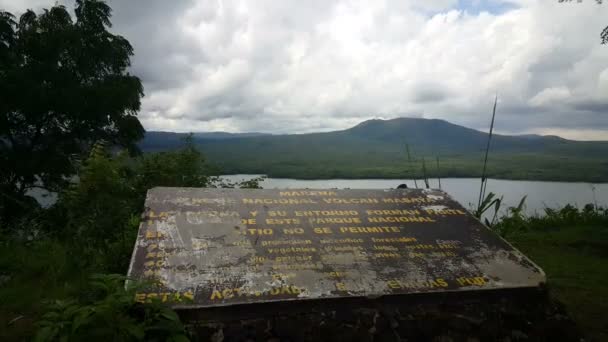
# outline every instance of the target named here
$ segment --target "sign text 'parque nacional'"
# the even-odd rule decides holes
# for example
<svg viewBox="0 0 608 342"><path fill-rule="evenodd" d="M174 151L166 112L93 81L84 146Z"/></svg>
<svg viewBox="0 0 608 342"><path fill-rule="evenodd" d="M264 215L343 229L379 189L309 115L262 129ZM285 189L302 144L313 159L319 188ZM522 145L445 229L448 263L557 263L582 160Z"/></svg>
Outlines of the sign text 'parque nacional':
<svg viewBox="0 0 608 342"><path fill-rule="evenodd" d="M128 276L140 280L152 280L157 284L136 294L136 300L144 302L155 298L182 308L209 307L236 304L297 300L354 297L372 297L419 293L536 287L545 281L544 273L524 256L484 226L444 192L437 190L407 189L383 190L292 190L165 188L155 188L148 191L144 217L139 232Z"/></svg>

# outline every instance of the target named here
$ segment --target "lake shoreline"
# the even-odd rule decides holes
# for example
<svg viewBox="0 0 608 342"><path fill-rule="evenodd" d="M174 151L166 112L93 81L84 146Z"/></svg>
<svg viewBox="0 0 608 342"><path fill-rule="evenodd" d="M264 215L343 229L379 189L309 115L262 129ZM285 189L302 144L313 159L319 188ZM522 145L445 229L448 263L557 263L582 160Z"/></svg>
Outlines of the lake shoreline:
<svg viewBox="0 0 608 342"><path fill-rule="evenodd" d="M406 180L424 182L424 178L402 178L380 177L335 177L329 178L285 177L271 176L264 174L233 173L235 174L229 174L217 175L213 177L232 177L236 176L259 177L299 181L321 181L342 180L346 181L355 180L380 180L393 181ZM605 184L608 185L608 180L598 182L581 180L572 181L566 180L539 179L521 178L504 178L488 177L487 180L502 181L533 182L552 183L588 184L595 185L601 185ZM465 176L460 177L456 176L451 176L447 177L442 177L439 179L452 179L475 180L480 181L481 177ZM428 177L429 181L437 181L438 177Z"/></svg>
<svg viewBox="0 0 608 342"><path fill-rule="evenodd" d="M516 207L525 195L525 214L530 216L544 214L546 208L559 209L569 204L581 208L590 203L597 206L608 207L608 183L563 182L523 180L506 180L490 178L487 184L486 194L493 192L498 198L503 197L503 214L506 214L507 207ZM393 189L402 184L406 184L409 189L425 187L423 180L403 179L324 179L310 180L287 178L277 178L269 177L260 182L260 187L268 189L330 189L334 188L369 189ZM429 181L431 188L443 190L467 209L473 209L477 207L480 185L480 178L441 178L441 188L437 179L432 177ZM222 177L232 182L237 182L263 176L256 174L236 174L234 175L222 175Z"/></svg>

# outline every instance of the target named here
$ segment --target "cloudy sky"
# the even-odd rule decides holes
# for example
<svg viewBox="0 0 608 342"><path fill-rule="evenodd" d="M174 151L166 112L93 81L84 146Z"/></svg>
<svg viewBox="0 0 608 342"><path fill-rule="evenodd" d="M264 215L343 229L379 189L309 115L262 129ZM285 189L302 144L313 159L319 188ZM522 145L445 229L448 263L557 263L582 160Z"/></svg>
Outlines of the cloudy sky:
<svg viewBox="0 0 608 342"><path fill-rule="evenodd" d="M128 38L136 49L131 70L143 80L145 92L140 118L147 130L297 133L343 129L370 118L419 117L444 119L473 128L487 130L494 93L498 93L497 131L504 133L526 133L555 134L574 139L608 140L608 45L600 45L599 33L608 23L608 3L600 6L589 0L582 3L560 4L555 0L375 0L371 1L279 0L218 1L214 0L109 0L114 12L112 30ZM0 0L0 7L18 14L27 8L40 9L56 2L49 0Z"/></svg>

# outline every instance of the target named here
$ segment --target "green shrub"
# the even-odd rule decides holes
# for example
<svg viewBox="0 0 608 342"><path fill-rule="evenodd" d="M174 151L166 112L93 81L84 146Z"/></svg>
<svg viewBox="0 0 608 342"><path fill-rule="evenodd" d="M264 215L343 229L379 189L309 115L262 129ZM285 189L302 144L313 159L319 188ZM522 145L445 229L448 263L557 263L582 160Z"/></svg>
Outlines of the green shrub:
<svg viewBox="0 0 608 342"><path fill-rule="evenodd" d="M560 209L545 208L545 213L541 216L532 216L528 217L524 216L522 208L523 202L517 208L508 208L507 214L502 216L498 222L490 227L506 238L529 231L547 231L556 230L563 227L578 226L608 226L608 209L589 204L580 209L569 204Z"/></svg>
<svg viewBox="0 0 608 342"><path fill-rule="evenodd" d="M133 301L132 289L124 290L121 276L102 276L89 283L89 275L99 273L124 273L127 269L137 234L147 189L158 186L223 187L258 188L261 178L235 183L208 176L210 168L199 151L187 140L184 148L174 151L133 157L111 151L104 143L95 144L88 158L80 164L78 176L69 187L60 193L57 203L50 208L36 210L21 219L19 225L4 230L12 232L9 239L0 242L0 274L3 283L0 288L0 317L26 317L28 321L40 317L37 335L38 340L133 340L180 340L185 336L181 324L173 312L159 303L139 304ZM26 327L18 330L7 326L8 332L0 331L0 339L5 335L13 338L27 339L34 329ZM45 306L40 303L53 297L53 302Z"/></svg>
<svg viewBox="0 0 608 342"><path fill-rule="evenodd" d="M184 146L180 149L175 151L154 153L146 154L136 160L131 170L133 174L133 185L140 196L141 206L145 198L145 194L148 189L158 186L177 187L204 187L209 185L211 167L205 161L203 156L193 143L192 136L190 135L184 139Z"/></svg>
<svg viewBox="0 0 608 342"><path fill-rule="evenodd" d="M124 276L109 274L111 275L94 275L89 283L89 290L76 299L58 300L49 303L48 310L37 323L38 330L34 341L175 341L188 341L185 329L176 313L166 306L159 302L155 302L143 304L135 302L134 298L136 287L124 287Z"/></svg>
<svg viewBox="0 0 608 342"><path fill-rule="evenodd" d="M38 311L40 300L51 297L63 297L80 284L76 278L78 271L69 260L68 248L66 244L54 239L45 238L28 242L10 240L0 243L0 274L3 278L0 288L0 310L20 311L25 308Z"/></svg>
<svg viewBox="0 0 608 342"><path fill-rule="evenodd" d="M69 243L72 259L80 268L102 273L123 272L127 267L137 232L147 190L156 186L180 186L203 187L209 185L208 168L201 153L187 140L185 146L180 150L146 155L130 159L126 154L120 153L112 155L103 143L95 144L88 158L83 161L78 173L78 177L72 185L60 194L57 204L49 210L46 216L46 233Z"/></svg>

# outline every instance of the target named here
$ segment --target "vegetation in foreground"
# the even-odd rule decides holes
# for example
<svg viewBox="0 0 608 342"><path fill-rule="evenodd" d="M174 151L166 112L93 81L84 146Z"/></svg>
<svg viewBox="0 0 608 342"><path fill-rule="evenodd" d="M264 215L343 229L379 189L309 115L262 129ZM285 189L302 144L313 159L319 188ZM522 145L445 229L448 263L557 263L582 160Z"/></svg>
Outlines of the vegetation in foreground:
<svg viewBox="0 0 608 342"><path fill-rule="evenodd" d="M179 151L151 154L133 158L123 154L111 155L103 144L96 144L78 171L79 180L62 191L57 202L50 208L36 208L10 225L0 226L3 238L0 245L0 340L15 340L33 338L41 341L70 340L86 340L138 341L142 340L177 341L187 338L185 332L175 313L160 303L141 304L134 301L134 287L124 288L124 277L111 274L124 274L127 269L137 232L147 189L155 186L222 187L259 187L256 179L237 184L208 176L208 166L196 148L188 143Z"/></svg>
<svg viewBox="0 0 608 342"><path fill-rule="evenodd" d="M545 216L523 217L520 210L512 208L510 214L500 220L493 228L516 247L541 267L547 274L549 288L552 295L565 305L567 310L592 341L608 341L608 316L604 313L608 312L608 287L606 283L608 276L608 209L596 208L592 205L587 205L582 211L568 205L559 210L545 209Z"/></svg>

